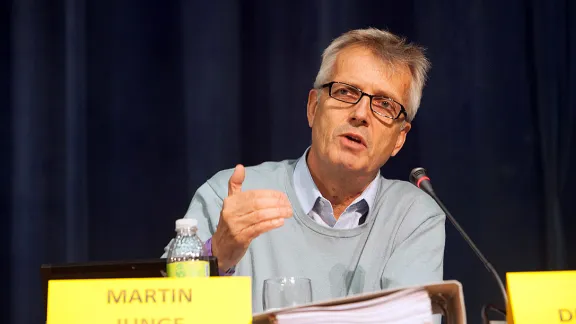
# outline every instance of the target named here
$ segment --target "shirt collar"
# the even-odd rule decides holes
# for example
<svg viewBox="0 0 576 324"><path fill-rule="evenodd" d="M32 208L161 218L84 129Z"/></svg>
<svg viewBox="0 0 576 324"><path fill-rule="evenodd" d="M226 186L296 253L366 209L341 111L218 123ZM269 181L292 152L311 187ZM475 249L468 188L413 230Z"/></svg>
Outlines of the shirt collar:
<svg viewBox="0 0 576 324"><path fill-rule="evenodd" d="M296 165L293 176L294 187L296 194L301 206L306 214L309 214L316 202L318 198L322 196L319 190L313 180L306 162L306 157L310 148L309 146L302 156L301 156ZM374 203L378 190L380 171L378 173L372 182L368 186L361 195L354 200L350 205L352 205L364 199L368 205L369 210L373 208Z"/></svg>

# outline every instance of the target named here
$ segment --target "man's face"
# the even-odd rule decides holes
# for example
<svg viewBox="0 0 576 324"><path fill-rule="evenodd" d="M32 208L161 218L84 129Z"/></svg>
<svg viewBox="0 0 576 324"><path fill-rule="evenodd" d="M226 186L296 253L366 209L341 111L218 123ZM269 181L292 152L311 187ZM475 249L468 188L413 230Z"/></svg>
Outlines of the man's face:
<svg viewBox="0 0 576 324"><path fill-rule="evenodd" d="M356 104L347 104L330 97L328 87L320 90L312 89L309 94L307 109L307 116L309 124L312 129L312 154L324 164L328 163L350 171L357 171L363 173L372 173L385 164L389 157L397 154L402 147L410 127L407 121L402 129L403 114L398 120L388 119L372 112L370 108L370 98L365 96ZM372 54L371 50L361 47L349 47L340 52L337 58L331 81L343 82L356 87L369 94L387 96L406 106L411 79L411 75L408 67L397 65L394 70L380 59ZM356 143L360 137L361 143ZM349 138L351 135L355 140Z"/></svg>

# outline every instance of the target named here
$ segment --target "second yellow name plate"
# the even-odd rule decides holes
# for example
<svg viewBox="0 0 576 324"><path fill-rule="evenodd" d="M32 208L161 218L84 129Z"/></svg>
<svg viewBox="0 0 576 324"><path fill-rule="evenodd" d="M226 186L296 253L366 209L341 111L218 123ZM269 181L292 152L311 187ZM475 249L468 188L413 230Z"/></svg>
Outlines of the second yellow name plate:
<svg viewBox="0 0 576 324"><path fill-rule="evenodd" d="M49 282L48 293L47 324L172 324L209 323L236 323L247 324L252 322L251 287L251 277L210 277L208 278L155 278L121 279L63 280L53 280Z"/></svg>
<svg viewBox="0 0 576 324"><path fill-rule="evenodd" d="M543 323L551 324L556 323L576 323L576 271L545 271L541 272L515 272L507 273L507 282L509 299L508 320L508 324Z"/></svg>

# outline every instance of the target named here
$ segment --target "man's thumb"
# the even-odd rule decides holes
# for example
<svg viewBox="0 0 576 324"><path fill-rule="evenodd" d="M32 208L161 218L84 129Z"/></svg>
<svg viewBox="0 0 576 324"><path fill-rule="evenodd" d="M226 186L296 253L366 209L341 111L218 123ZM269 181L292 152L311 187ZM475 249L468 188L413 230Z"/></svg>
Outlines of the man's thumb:
<svg viewBox="0 0 576 324"><path fill-rule="evenodd" d="M245 169L243 165L239 164L235 167L235 168L233 173L229 180L228 189L228 196L241 192L241 190L242 184L245 178Z"/></svg>

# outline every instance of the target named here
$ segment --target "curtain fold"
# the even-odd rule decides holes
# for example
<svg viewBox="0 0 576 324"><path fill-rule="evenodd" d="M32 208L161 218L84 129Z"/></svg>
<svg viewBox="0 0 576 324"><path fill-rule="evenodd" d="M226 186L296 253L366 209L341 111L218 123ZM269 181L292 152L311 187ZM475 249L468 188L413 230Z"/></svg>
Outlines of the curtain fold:
<svg viewBox="0 0 576 324"><path fill-rule="evenodd" d="M11 283L10 310L12 322L28 323L39 322L42 317L39 307L35 307L36 312L29 312L30 305L39 305L40 301L38 267L40 260L45 260L44 244L55 243L46 241L46 199L45 180L42 173L42 160L36 157L47 153L42 142L43 131L47 126L41 121L44 114L43 103L46 98L40 81L36 76L44 71L40 62L41 52L45 50L41 34L42 24L45 17L40 13L42 8L37 8L32 1L21 1L13 4L12 23L12 48L11 56L13 65L11 71L12 109L13 150L10 155L12 162L12 197L11 230L5 234L10 234L11 240L9 255L11 261L9 270ZM29 251L34 247L34 252Z"/></svg>
<svg viewBox="0 0 576 324"><path fill-rule="evenodd" d="M546 268L552 270L565 269L567 264L566 255L566 242L564 232L564 222L560 198L567 182L572 146L571 145L576 104L573 93L576 86L570 73L575 53L569 53L573 50L574 36L569 27L574 17L570 17L571 1L533 1L529 9L529 49L532 73L531 86L534 112L536 117L540 143L540 161L542 168L540 175L543 186L544 210L546 233Z"/></svg>
<svg viewBox="0 0 576 324"><path fill-rule="evenodd" d="M65 105L65 116L64 120L65 126L64 144L65 150L65 188L64 192L66 228L71 230L66 230L66 261L73 262L87 261L89 236L88 219L89 202L87 195L87 176L86 145L87 141L86 84L85 68L86 52L85 36L86 26L85 19L86 13L84 0L65 0L65 43L64 47L65 55L64 61L65 71L64 89Z"/></svg>
<svg viewBox="0 0 576 324"><path fill-rule="evenodd" d="M210 2L181 1L181 23L182 68L183 80L181 84L184 101L183 106L185 114L184 126L186 130L186 146L192 148L200 142L211 143L202 147L201 151L186 149L187 178L192 187L188 191L189 196L193 194L193 189L206 180L206 175L196 171L205 170L214 173L218 171L214 160L233 168L235 161L240 161L241 151L243 125L238 120L243 114L241 102L243 93L250 95L251 91L243 91L241 79L242 74L241 65L243 57L242 47L246 44L242 38L241 21L239 14L240 6L237 1L226 0ZM219 129L216 133L206 134L205 129ZM221 28L222 22L226 22L227 28ZM247 83L248 88L258 86ZM210 13L210 19L206 19L206 13Z"/></svg>

